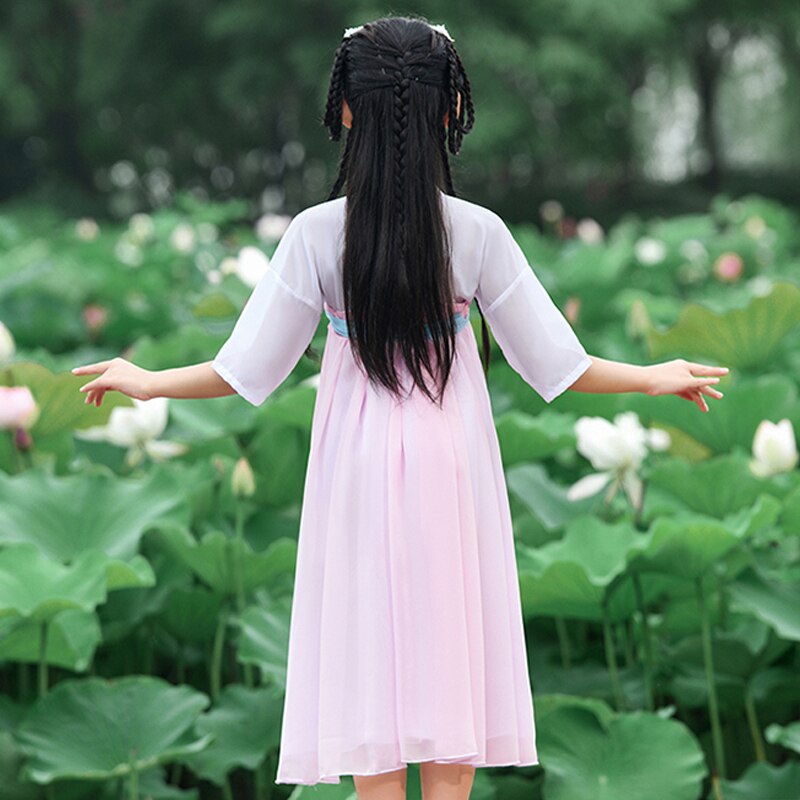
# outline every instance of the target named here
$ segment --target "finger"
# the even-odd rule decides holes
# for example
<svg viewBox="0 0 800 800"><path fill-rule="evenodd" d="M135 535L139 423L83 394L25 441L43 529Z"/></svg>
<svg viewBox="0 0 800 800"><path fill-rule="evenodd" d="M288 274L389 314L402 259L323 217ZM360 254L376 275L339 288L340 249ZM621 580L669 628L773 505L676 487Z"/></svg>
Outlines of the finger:
<svg viewBox="0 0 800 800"><path fill-rule="evenodd" d="M112 365L110 359L105 361L97 362L72 368L71 372L74 374L96 374L104 371Z"/></svg>
<svg viewBox="0 0 800 800"><path fill-rule="evenodd" d="M699 391L695 391L694 394L697 404L702 411L706 412L708 411L708 407L705 399Z"/></svg>
<svg viewBox="0 0 800 800"><path fill-rule="evenodd" d="M719 366L715 366L697 363L698 362L687 362L690 369L698 372L704 375L721 375L729 373L729 367Z"/></svg>
<svg viewBox="0 0 800 800"><path fill-rule="evenodd" d="M99 383L100 377L86 384L78 389L82 392L86 392L91 391L95 389L100 388L101 384Z"/></svg>
<svg viewBox="0 0 800 800"><path fill-rule="evenodd" d="M95 403L96 407L100 407L104 398L105 392L105 390L101 390L97 392L96 393L96 399Z"/></svg>
<svg viewBox="0 0 800 800"><path fill-rule="evenodd" d="M700 390L702 393L707 395L718 399L723 397L724 395L723 393L712 387L702 387Z"/></svg>
<svg viewBox="0 0 800 800"><path fill-rule="evenodd" d="M704 378L696 378L694 382L691 385L693 389L698 389L702 387L708 386L719 382L721 378L717 377Z"/></svg>

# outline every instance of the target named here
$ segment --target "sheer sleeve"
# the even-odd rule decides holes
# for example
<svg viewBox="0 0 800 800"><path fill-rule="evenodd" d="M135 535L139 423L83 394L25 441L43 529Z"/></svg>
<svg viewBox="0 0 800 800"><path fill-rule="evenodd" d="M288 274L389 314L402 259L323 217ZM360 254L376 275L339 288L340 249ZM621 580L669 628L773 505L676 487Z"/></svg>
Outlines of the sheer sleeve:
<svg viewBox="0 0 800 800"><path fill-rule="evenodd" d="M502 218L492 212L486 236L480 277L476 295L482 311L509 365L548 403L572 385L591 365L592 361L572 328L541 283Z"/></svg>
<svg viewBox="0 0 800 800"><path fill-rule="evenodd" d="M312 340L318 326L323 307L323 297L312 252L307 245L303 223L304 212L294 216L279 242L266 271L260 278L240 314L231 333L212 361L212 367L236 392L253 405L260 405L289 375Z"/></svg>

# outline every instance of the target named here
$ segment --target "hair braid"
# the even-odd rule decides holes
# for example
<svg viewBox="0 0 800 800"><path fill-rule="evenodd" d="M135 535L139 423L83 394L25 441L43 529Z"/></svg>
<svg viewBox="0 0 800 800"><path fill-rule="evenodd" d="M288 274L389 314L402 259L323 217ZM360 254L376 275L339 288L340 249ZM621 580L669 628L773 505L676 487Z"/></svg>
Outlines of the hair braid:
<svg viewBox="0 0 800 800"><path fill-rule="evenodd" d="M406 255L406 228L405 209L406 187L406 157L408 126L408 104L410 77L406 61L412 54L407 51L396 57L397 66L394 72L395 82L393 88L393 129L395 170L394 191L396 206L398 232L399 258L404 262Z"/></svg>

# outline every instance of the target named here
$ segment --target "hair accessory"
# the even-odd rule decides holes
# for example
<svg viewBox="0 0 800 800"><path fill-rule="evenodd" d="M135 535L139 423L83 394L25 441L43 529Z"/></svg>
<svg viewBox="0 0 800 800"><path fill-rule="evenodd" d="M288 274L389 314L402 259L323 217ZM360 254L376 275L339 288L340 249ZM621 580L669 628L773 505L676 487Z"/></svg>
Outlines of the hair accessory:
<svg viewBox="0 0 800 800"><path fill-rule="evenodd" d="M438 24L434 25L430 25L431 28L444 36L452 42L454 40L447 30L444 24ZM359 26L346 28L342 38L349 38L357 32L362 30L365 26L363 24Z"/></svg>

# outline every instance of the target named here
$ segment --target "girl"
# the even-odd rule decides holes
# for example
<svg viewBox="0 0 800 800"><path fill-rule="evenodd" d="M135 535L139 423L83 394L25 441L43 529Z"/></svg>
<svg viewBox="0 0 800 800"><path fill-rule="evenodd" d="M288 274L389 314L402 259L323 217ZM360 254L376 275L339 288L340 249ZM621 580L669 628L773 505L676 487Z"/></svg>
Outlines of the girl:
<svg viewBox="0 0 800 800"><path fill-rule="evenodd" d="M324 121L334 141L349 129L337 179L328 199L295 215L226 342L211 362L150 373L120 358L76 368L75 373L100 375L81 388L98 407L106 391L116 390L138 399L217 397L235 393L260 406L290 373L314 337L323 309L329 319L314 412L298 544L277 783L339 783L341 774L353 774L359 798L391 800L405 796L406 764L419 761L424 800L469 797L475 767L539 764L510 511L485 375L489 363L487 321L508 362L547 403L565 391L673 393L708 410L704 396L722 397L712 386L727 369L682 360L642 367L589 356L537 277L502 219L489 209L455 196L446 151L456 154L474 119L470 84L447 30L418 18L387 17L347 31L335 54ZM482 316L483 369L468 314L473 297Z"/></svg>

